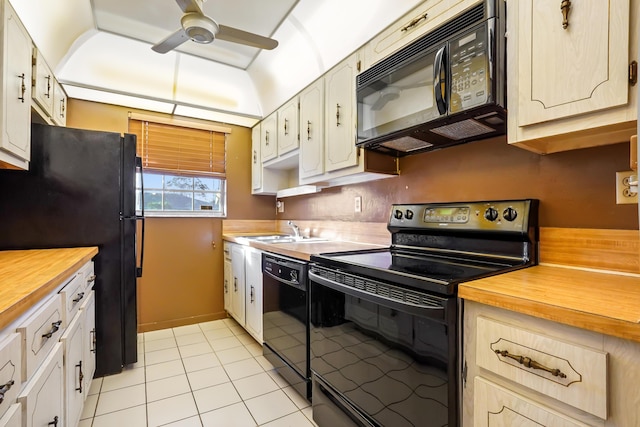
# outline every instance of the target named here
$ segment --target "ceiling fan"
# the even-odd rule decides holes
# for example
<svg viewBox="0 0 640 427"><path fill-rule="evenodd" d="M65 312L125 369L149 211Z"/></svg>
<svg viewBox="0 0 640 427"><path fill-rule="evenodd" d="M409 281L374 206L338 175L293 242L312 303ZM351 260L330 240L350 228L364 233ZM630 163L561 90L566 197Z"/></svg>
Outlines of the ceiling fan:
<svg viewBox="0 0 640 427"><path fill-rule="evenodd" d="M202 4L203 0L176 0L176 1L184 13L181 19L181 28L176 31L160 42L152 46L152 50L161 53L165 53L177 47L189 39L197 43L206 44L213 42L216 38L222 40L258 48L270 50L278 46L278 42L276 40L238 29L218 24L215 20L205 15L202 8Z"/></svg>

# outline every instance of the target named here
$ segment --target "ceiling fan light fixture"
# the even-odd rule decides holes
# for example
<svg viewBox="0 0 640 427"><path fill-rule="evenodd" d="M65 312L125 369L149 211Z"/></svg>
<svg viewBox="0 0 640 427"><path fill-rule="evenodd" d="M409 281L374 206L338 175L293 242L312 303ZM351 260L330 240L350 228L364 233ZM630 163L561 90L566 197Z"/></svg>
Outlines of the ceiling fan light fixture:
<svg viewBox="0 0 640 427"><path fill-rule="evenodd" d="M209 44L215 39L215 35L218 31L218 26L212 19L197 13L187 13L182 18L181 23L184 30L190 39L195 42L203 44Z"/></svg>

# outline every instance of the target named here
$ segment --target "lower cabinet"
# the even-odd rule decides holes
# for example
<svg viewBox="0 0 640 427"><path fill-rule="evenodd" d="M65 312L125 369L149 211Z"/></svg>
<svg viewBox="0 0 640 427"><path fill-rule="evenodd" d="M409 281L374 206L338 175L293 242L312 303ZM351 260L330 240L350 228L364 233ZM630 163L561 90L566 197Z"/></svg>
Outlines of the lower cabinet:
<svg viewBox="0 0 640 427"><path fill-rule="evenodd" d="M640 358L640 343L626 340L494 307L464 300L462 364L462 427L497 427L528 426L567 427L571 426L614 427L640 426L640 390L637 386L640 378L637 362Z"/></svg>
<svg viewBox="0 0 640 427"><path fill-rule="evenodd" d="M53 292L34 304L28 311L0 331L0 427L38 427L49 426L60 427L67 426L74 427L78 425L84 404L95 370L95 308L93 263L90 261L64 281Z"/></svg>
<svg viewBox="0 0 640 427"><path fill-rule="evenodd" d="M22 427L22 418L21 405L16 403L15 403L10 406L6 412L0 419L0 427Z"/></svg>
<svg viewBox="0 0 640 427"><path fill-rule="evenodd" d="M246 319L245 328L259 343L263 343L262 330L262 320L263 298L262 292L263 288L262 269L262 251L249 247L245 247L245 274L246 294L245 303Z"/></svg>
<svg viewBox="0 0 640 427"><path fill-rule="evenodd" d="M82 410L86 393L83 368L87 368L83 364L84 354L83 343L84 339L85 313L81 311L73 318L60 340L63 345L64 357L64 388L65 416L66 424L70 426L74 426L78 424Z"/></svg>
<svg viewBox="0 0 640 427"><path fill-rule="evenodd" d="M262 290L263 286L262 275L262 251L257 249L230 242L225 242L224 283L224 308L253 338L262 344Z"/></svg>
<svg viewBox="0 0 640 427"><path fill-rule="evenodd" d="M54 426L62 427L68 425L64 417L64 387L65 381L63 359L63 347L62 343L57 343L39 368L18 396L18 402L22 404L23 425L27 427Z"/></svg>
<svg viewBox="0 0 640 427"><path fill-rule="evenodd" d="M541 426L552 427L587 427L587 425L571 419L559 413L543 407L532 401L480 377L475 377L475 398L474 402L476 417L475 427L517 426L524 427L537 427Z"/></svg>

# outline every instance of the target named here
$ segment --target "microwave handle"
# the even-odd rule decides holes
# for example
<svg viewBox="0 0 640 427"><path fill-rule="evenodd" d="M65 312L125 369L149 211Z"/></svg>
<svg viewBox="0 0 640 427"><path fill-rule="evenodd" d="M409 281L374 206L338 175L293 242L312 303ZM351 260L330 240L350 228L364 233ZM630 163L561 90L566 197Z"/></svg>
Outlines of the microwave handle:
<svg viewBox="0 0 640 427"><path fill-rule="evenodd" d="M442 92L442 71L444 64L446 46L442 46L437 52L435 57L434 64L434 92L436 104L438 110L441 115L446 114L447 110L446 100L445 99Z"/></svg>

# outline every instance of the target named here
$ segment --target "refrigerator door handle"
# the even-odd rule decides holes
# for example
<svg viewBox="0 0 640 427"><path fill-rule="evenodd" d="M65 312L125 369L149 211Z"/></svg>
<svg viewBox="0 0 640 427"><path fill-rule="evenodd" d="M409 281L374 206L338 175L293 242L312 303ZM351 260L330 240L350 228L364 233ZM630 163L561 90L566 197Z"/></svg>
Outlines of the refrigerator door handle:
<svg viewBox="0 0 640 427"><path fill-rule="evenodd" d="M136 266L136 277L142 277L143 269L144 247L145 242L144 238L145 234L145 217L143 216L137 216L136 219L137 221L141 221L141 236L140 255L139 266Z"/></svg>
<svg viewBox="0 0 640 427"><path fill-rule="evenodd" d="M145 228L144 205L145 207L144 198L144 177L141 157L136 156L135 161L136 171L140 174L141 192L140 194L141 198L141 213L138 217L137 215L135 219L141 221L141 234L140 257L140 265L136 267L136 277L142 277L143 269L143 265L145 234Z"/></svg>

